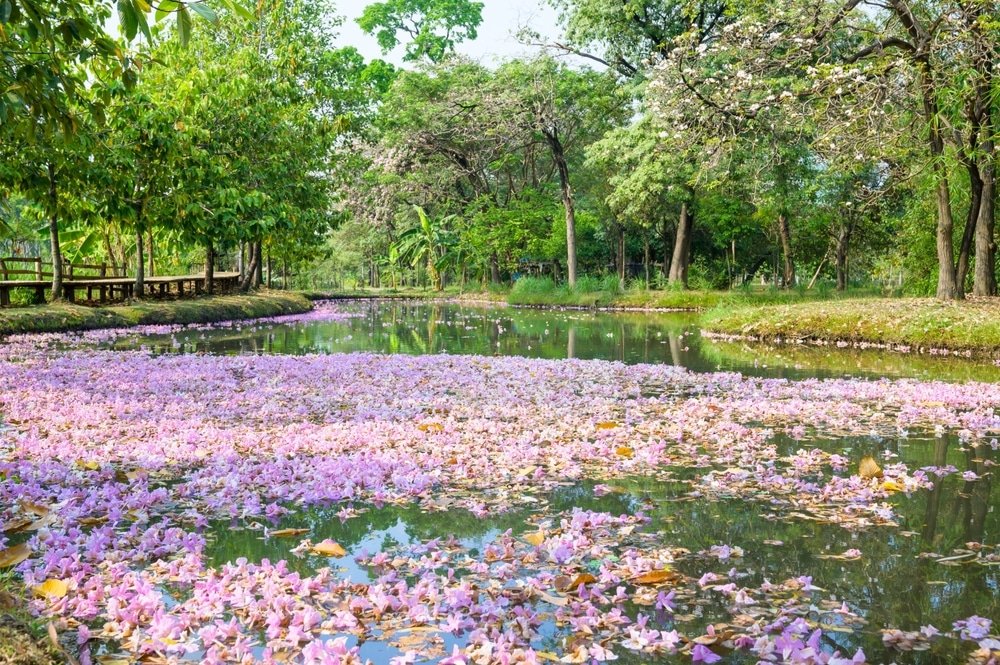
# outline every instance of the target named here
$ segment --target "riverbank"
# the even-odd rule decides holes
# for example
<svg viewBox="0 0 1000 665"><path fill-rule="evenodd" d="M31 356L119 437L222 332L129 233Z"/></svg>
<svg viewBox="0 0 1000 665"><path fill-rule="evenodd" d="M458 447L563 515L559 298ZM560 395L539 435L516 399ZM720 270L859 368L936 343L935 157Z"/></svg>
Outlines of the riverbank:
<svg viewBox="0 0 1000 665"><path fill-rule="evenodd" d="M832 302L811 302L753 307L721 307L704 314L701 324L706 333L732 338L758 341L825 344L876 348L882 347L894 350L935 354L1000 355L1000 299L971 299L961 302L944 302L927 298L895 299L861 299Z"/></svg>
<svg viewBox="0 0 1000 665"><path fill-rule="evenodd" d="M67 303L51 303L44 305L0 309L0 336L23 333L36 333L123 327L140 325L212 323L228 320L244 319L303 313L312 309L312 302L302 294L292 292L264 291L255 294L215 296L167 301L135 301L129 304L101 307L90 307Z"/></svg>
<svg viewBox="0 0 1000 665"><path fill-rule="evenodd" d="M666 311L697 312L726 307L837 300L852 298L877 297L876 293L868 291L852 291L845 295L834 292L814 290L808 291L755 288L733 290L617 289L617 280L582 278L575 289L546 279L522 278L511 289L479 290L462 290L457 287L447 287L441 291L417 288L348 290L342 291L302 291L303 295L311 300L330 299L392 299L445 300L455 302L505 304L521 307L597 309L631 311Z"/></svg>

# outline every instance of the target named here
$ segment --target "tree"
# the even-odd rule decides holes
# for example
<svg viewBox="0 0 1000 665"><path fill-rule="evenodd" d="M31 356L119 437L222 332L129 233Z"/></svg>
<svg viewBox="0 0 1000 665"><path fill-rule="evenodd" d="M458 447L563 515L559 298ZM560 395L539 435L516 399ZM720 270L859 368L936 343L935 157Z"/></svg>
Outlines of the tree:
<svg viewBox="0 0 1000 665"><path fill-rule="evenodd" d="M482 21L483 3L470 0L387 0L367 6L357 21L364 32L375 36L384 53L388 53L401 43L401 37L408 40L405 46L404 60L417 61L425 58L432 62L440 62L454 52L455 46L463 40L477 38L477 29Z"/></svg>
<svg viewBox="0 0 1000 665"><path fill-rule="evenodd" d="M803 0L778 6L754 1L739 4L736 20L720 38L707 45L692 34L676 40L671 56L657 68L660 93L678 90L698 101L717 122L742 135L750 128L767 131L779 116L802 119L813 126L811 146L828 160L882 159L890 164L913 146L922 145L922 164L911 162L909 168L927 167L934 175L935 236L938 267L937 296L943 299L961 298L974 241L982 271L976 292L990 292L989 276L994 269L991 245L994 196L983 197L984 189L994 188L994 68L1000 37L994 26L995 4L984 0L920 3L898 0L886 2ZM948 162L956 158L969 180L968 208L961 234L955 239L955 183ZM976 233L982 219L982 236Z"/></svg>
<svg viewBox="0 0 1000 665"><path fill-rule="evenodd" d="M570 174L570 153L579 150L582 159L584 145L600 137L609 128L624 121L627 111L626 101L616 94L614 82L609 76L590 70L575 70L560 64L550 57L543 56L528 62L512 61L498 71L498 78L506 84L513 98L508 106L517 112L524 127L540 136L548 148L556 168L565 217L567 258L567 279L570 286L575 286L577 275L576 220L575 203Z"/></svg>

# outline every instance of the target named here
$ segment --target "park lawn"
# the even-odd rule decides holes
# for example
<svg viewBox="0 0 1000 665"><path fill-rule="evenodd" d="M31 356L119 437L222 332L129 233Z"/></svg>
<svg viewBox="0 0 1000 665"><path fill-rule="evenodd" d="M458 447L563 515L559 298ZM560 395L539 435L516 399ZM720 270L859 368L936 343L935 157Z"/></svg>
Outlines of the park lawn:
<svg viewBox="0 0 1000 665"><path fill-rule="evenodd" d="M123 327L141 325L210 323L228 320L255 318L307 312L312 309L311 301L301 294L293 292L265 291L252 294L229 295L173 300L158 300L136 301L127 304L99 307L91 307L63 302L40 305L0 309L0 335Z"/></svg>
<svg viewBox="0 0 1000 665"><path fill-rule="evenodd" d="M913 350L927 352L936 350L965 351L994 354L1000 353L1000 299L971 298L960 302L946 302L928 298L881 298L810 302L752 307L720 307L706 313L702 320L702 327L708 332L756 339L861 344L867 343L909 347Z"/></svg>

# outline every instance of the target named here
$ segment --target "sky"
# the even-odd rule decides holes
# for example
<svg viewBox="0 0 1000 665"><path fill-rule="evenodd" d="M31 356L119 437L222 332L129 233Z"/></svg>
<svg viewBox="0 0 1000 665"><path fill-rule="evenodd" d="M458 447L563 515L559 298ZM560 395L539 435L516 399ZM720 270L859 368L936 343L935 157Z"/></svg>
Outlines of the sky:
<svg viewBox="0 0 1000 665"><path fill-rule="evenodd" d="M489 64L499 59L507 59L537 50L519 43L515 35L521 26L526 26L547 37L554 38L560 34L556 11L543 0L482 0L484 4L483 22L478 31L478 39L458 45L459 52L485 64ZM355 21L366 6L376 0L341 0L337 4L337 12L345 17L346 21L339 31L344 44L355 45L366 59L383 58L400 65L403 48L398 48L387 56L383 56L374 37L364 34Z"/></svg>

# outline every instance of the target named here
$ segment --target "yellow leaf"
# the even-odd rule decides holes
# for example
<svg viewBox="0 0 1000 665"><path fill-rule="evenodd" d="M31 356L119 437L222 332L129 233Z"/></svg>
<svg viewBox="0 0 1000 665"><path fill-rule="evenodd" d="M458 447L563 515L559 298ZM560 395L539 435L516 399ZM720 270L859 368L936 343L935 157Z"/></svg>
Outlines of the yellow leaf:
<svg viewBox="0 0 1000 665"><path fill-rule="evenodd" d="M524 535L524 540L530 544L536 546L541 546L545 538L545 534L542 530L537 532Z"/></svg>
<svg viewBox="0 0 1000 665"><path fill-rule="evenodd" d="M338 557L346 556L347 552L341 545L329 539L327 539L311 547L311 552L325 556Z"/></svg>
<svg viewBox="0 0 1000 665"><path fill-rule="evenodd" d="M866 456L859 462L859 474L863 479L882 478L883 472L881 468L875 460L870 456Z"/></svg>
<svg viewBox="0 0 1000 665"><path fill-rule="evenodd" d="M46 598L55 599L64 597L68 591L68 584L63 580L51 578L41 584L34 587L32 592L37 596Z"/></svg>
<svg viewBox="0 0 1000 665"><path fill-rule="evenodd" d="M617 422L613 421L600 421L595 424L595 429L601 430L605 430L617 428L619 426Z"/></svg>
<svg viewBox="0 0 1000 665"><path fill-rule="evenodd" d="M618 446L615 451L617 455L630 459L634 457L634 451L631 447L623 446Z"/></svg>
<svg viewBox="0 0 1000 665"><path fill-rule="evenodd" d="M440 423L434 422L428 423L422 423L417 425L418 429L424 432L431 433L431 432L438 433L442 432L445 428Z"/></svg>
<svg viewBox="0 0 1000 665"><path fill-rule="evenodd" d="M273 537L289 537L303 534L308 532L310 529L300 528L288 528L271 531L267 534Z"/></svg>
<svg viewBox="0 0 1000 665"><path fill-rule="evenodd" d="M26 542L4 549L0 550L0 568L4 568L14 566L28 558L32 552Z"/></svg>
<svg viewBox="0 0 1000 665"><path fill-rule="evenodd" d="M894 492L898 492L903 491L904 488L895 481L891 480L885 480L882 484L882 488L887 491Z"/></svg>
<svg viewBox="0 0 1000 665"><path fill-rule="evenodd" d="M89 471L95 471L99 470L100 466L96 461L81 460L76 460L76 464L78 468Z"/></svg>

